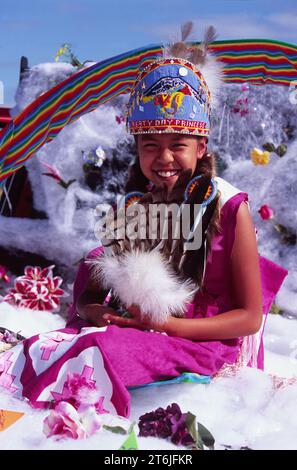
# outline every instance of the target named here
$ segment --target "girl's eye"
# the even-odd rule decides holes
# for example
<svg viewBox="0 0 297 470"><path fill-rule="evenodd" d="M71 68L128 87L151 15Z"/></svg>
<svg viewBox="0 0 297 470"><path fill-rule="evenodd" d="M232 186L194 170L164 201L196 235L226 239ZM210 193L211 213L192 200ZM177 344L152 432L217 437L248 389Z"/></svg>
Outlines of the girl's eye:
<svg viewBox="0 0 297 470"><path fill-rule="evenodd" d="M186 145L184 144L176 144L174 145L175 149L177 147L186 147Z"/></svg>

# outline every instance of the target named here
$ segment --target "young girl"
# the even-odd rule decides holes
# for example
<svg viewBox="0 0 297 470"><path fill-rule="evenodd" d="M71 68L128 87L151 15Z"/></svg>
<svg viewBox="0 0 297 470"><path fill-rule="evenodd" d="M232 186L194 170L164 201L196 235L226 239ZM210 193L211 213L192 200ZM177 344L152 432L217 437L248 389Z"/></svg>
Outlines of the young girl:
<svg viewBox="0 0 297 470"><path fill-rule="evenodd" d="M119 316L112 307L104 304L107 292L92 280L89 261L103 254L101 246L89 253L80 267L74 284L73 303L69 312L69 320L65 329L35 336L18 345L0 356L0 384L19 396L27 397L34 407L43 407L68 399L74 378L76 384L87 383L100 389L104 398L104 409L129 417L130 396L127 388L179 376L183 371L213 376L229 366L248 365L263 368L263 321L286 274L284 269L258 255L255 232L248 206L248 195L215 175L214 157L207 152L207 138L210 126L211 83L217 81L208 73L206 49L203 54L186 53L188 48L179 46L172 57L161 58L139 72L128 106L128 129L135 136L138 158L132 167L126 190L146 192L149 182L157 188L165 183L170 193L183 170L191 170L191 178L204 174L213 178L218 189L217 207L207 229L209 245L207 257L197 269L204 273L201 287L182 318L171 316L161 323L147 319L143 320L138 305L129 305L130 318ZM212 71L216 65L209 58Z"/></svg>
<svg viewBox="0 0 297 470"><path fill-rule="evenodd" d="M127 310L134 315L132 319L118 315L108 307L99 306L95 301L98 296L98 285L89 280L84 293L78 301L78 315L98 326L106 322L120 326L128 326L143 329L157 329L170 335L195 340L209 340L218 339L223 340L255 334L260 328L262 323L262 304L260 274L255 232L247 204L242 203L248 200L244 193L238 194L234 217L236 220L236 230L234 226L234 240L232 249L228 254L229 262L221 273L225 277L225 282L221 279L220 292L229 291L233 301L223 314L211 318L195 319L182 319L172 316L162 325L142 320L139 310L135 305ZM149 134L139 135L137 139L137 147L139 158L140 170L145 177L157 186L164 182L168 188L172 188L182 170L191 169L193 175L197 172L201 173L202 166L212 165L212 158L206 152L206 138L179 134ZM220 188L224 183L222 179L217 179ZM227 191L222 186L221 197ZM217 259L212 259L212 268ZM211 268L206 271L208 277ZM219 275L217 267L215 276ZM231 273L228 279L228 269ZM213 173L211 166L209 170Z"/></svg>

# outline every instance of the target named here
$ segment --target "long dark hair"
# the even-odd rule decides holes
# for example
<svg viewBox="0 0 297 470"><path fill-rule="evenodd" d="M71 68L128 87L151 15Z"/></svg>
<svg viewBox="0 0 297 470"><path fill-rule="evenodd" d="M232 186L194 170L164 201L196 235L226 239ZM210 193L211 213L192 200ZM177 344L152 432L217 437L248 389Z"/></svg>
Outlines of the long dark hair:
<svg viewBox="0 0 297 470"><path fill-rule="evenodd" d="M139 191L144 193L148 192L149 181L143 173L141 169L140 164L139 157L137 157L134 162L129 168L128 179L124 189L126 193L134 191ZM203 174L211 177L215 177L217 173L215 155L206 150L201 159L197 160L196 168L192 176L193 178L198 175ZM207 237L208 244L210 247L211 238L216 234L220 232L220 212L219 205L217 202L216 208L213 215L211 220L208 226ZM135 142L137 146L137 136L135 136Z"/></svg>
<svg viewBox="0 0 297 470"><path fill-rule="evenodd" d="M204 289L203 283L204 279L206 259L211 248L211 241L214 235L218 234L221 230L220 223L220 218L219 193L212 204L216 204L214 210L206 230L206 246L205 251L202 246L200 249L186 252L185 263L184 275L196 281L200 287L200 289ZM149 181L142 172L140 165L139 157L137 157L133 164L130 167L128 178L125 188L126 192L139 191L144 193L148 192L148 187ZM201 159L197 160L197 164L192 177L197 176L201 174L212 177L216 176L216 163L214 154L210 153L206 150ZM137 145L137 138L135 138L135 142Z"/></svg>

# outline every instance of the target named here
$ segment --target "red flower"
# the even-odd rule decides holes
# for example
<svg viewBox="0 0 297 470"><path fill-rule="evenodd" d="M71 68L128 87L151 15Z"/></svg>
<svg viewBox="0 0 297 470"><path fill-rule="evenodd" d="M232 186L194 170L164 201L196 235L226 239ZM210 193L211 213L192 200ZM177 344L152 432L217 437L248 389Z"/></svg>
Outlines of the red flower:
<svg viewBox="0 0 297 470"><path fill-rule="evenodd" d="M115 118L117 123L120 124L125 121L125 117L121 115L116 115L116 116Z"/></svg>
<svg viewBox="0 0 297 470"><path fill-rule="evenodd" d="M8 283L10 282L10 278L7 274L7 270L5 266L1 265L0 266L0 280L3 280Z"/></svg>
<svg viewBox="0 0 297 470"><path fill-rule="evenodd" d="M274 217L274 213L272 209L267 205L262 205L258 212L263 220L268 220L273 218Z"/></svg>
<svg viewBox="0 0 297 470"><path fill-rule="evenodd" d="M52 266L45 268L27 266L25 269L25 274L16 278L14 288L9 289L7 294L2 300L19 307L29 308L35 310L43 310L50 311L57 310L60 304L60 297L65 295L65 292L59 287L63 281L59 276L53 277Z"/></svg>

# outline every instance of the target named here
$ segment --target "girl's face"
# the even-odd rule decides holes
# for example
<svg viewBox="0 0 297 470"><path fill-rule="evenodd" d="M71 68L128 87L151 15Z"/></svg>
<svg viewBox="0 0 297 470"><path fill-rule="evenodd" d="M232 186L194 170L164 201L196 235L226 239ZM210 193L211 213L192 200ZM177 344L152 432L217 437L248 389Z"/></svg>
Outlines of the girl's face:
<svg viewBox="0 0 297 470"><path fill-rule="evenodd" d="M171 134L142 134L137 136L137 146L141 169L144 175L158 187L165 182L170 192L176 181L181 171L187 169L192 169L192 175L196 168L197 160L201 159L206 149L206 138L173 133Z"/></svg>

